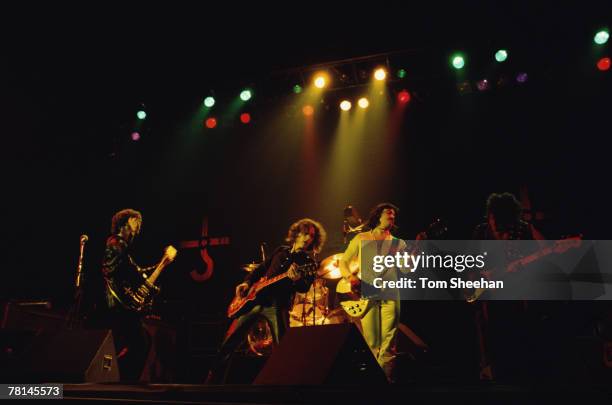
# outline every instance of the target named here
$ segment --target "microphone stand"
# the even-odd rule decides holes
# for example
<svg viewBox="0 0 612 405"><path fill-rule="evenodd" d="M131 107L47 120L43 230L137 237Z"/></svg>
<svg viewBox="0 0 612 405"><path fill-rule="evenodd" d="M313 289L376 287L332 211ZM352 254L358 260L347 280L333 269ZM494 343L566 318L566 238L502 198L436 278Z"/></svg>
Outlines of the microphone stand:
<svg viewBox="0 0 612 405"><path fill-rule="evenodd" d="M80 239L80 247L75 283L74 303L67 316L66 321L66 325L68 329L72 329L81 325L81 315L80 317L82 298L82 274L84 251L85 243L88 239L87 235L82 235Z"/></svg>

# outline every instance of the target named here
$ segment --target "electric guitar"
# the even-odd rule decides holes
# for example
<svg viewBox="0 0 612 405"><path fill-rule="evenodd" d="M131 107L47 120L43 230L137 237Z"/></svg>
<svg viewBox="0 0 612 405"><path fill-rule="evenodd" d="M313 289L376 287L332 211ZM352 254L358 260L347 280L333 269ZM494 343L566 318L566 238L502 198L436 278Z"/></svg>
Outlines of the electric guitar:
<svg viewBox="0 0 612 405"><path fill-rule="evenodd" d="M564 239L555 241L554 245L541 249L529 255L511 262L507 265L505 273L516 273L523 267L542 258L551 254L558 254L563 253L572 248L576 248L581 246L582 240L581 236L575 236ZM472 303L479 299L482 294L488 289L486 288L476 288L470 293L466 293L466 300L468 303ZM488 272L489 276L495 272L495 270Z"/></svg>
<svg viewBox="0 0 612 405"><path fill-rule="evenodd" d="M258 304L259 300L258 298L265 294L267 290L272 289L275 284L288 277L289 269L287 271L278 275L268 278L264 277L260 279L252 285L246 295L242 296L235 296L228 307L227 312L228 318L235 318L249 311ZM310 277L315 275L317 271L317 263L313 261L306 264L298 266L296 269L297 272L302 273L302 277Z"/></svg>
<svg viewBox="0 0 612 405"><path fill-rule="evenodd" d="M137 312L144 312L148 311L152 308L154 299L161 289L155 285L160 273L176 258L177 250L172 246L168 246L165 250L163 257L151 275L147 277L143 274L137 274L143 278L134 276L131 280L114 281L110 287L111 292L125 308Z"/></svg>
<svg viewBox="0 0 612 405"><path fill-rule="evenodd" d="M336 287L336 292L341 301L340 304L343 309L350 317L361 318L369 307L369 300L361 297L359 293L353 291L350 282L343 278L340 278Z"/></svg>

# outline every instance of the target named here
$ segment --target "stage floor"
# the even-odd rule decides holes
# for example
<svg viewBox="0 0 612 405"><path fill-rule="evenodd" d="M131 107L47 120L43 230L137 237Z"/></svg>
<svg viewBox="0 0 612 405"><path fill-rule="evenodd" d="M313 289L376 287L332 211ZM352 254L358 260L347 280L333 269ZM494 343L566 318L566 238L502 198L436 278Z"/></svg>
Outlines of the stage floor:
<svg viewBox="0 0 612 405"><path fill-rule="evenodd" d="M117 384L68 384L64 386L64 399L84 402L107 403L195 404L317 404L324 403L347 404L396 404L437 402L442 401L456 403L484 404L527 403L541 404L553 400L576 400L583 404L609 404L612 397L612 387L608 385L538 384L534 382L532 385L509 385L490 383L466 384L428 384L418 383L398 386L394 385L365 387L331 386L266 386L244 385L221 385L147 384L139 385Z"/></svg>

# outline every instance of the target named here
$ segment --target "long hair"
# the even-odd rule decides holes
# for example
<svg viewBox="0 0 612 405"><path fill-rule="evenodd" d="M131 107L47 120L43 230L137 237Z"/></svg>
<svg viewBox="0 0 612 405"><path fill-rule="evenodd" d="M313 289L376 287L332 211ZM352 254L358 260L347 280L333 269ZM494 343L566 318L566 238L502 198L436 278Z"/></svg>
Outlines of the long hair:
<svg viewBox="0 0 612 405"><path fill-rule="evenodd" d="M111 234L115 234L119 233L122 227L127 223L130 218L137 217L142 223L142 214L137 210L127 208L129 209L124 209L114 214L112 219L111 230Z"/></svg>
<svg viewBox="0 0 612 405"><path fill-rule="evenodd" d="M303 218L293 223L290 227L285 241L290 244L294 243L297 237L300 232L308 233L308 229L312 226L315 230L314 238L309 248L316 253L320 252L326 240L327 235L325 230L322 225L318 222L314 220L307 218Z"/></svg>
<svg viewBox="0 0 612 405"><path fill-rule="evenodd" d="M391 203L380 203L371 210L368 219L364 228L364 230L372 230L376 228L380 223L380 219L382 212L386 209L393 209L396 216L399 214L399 208ZM393 230L397 229L397 226L393 225Z"/></svg>
<svg viewBox="0 0 612 405"><path fill-rule="evenodd" d="M492 193L487 200L487 215L492 214L495 218L496 223L500 225L513 225L519 223L522 209L520 203L513 194L506 192L502 193Z"/></svg>

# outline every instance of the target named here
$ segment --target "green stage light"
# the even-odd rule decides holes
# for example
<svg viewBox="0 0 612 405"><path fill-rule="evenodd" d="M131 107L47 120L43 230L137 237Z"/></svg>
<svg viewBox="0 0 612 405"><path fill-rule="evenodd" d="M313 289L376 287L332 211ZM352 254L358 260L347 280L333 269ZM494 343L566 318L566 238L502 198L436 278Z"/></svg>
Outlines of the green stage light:
<svg viewBox="0 0 612 405"><path fill-rule="evenodd" d="M209 96L204 99L204 105L209 108L213 107L215 105L215 101L214 97L210 96Z"/></svg>
<svg viewBox="0 0 612 405"><path fill-rule="evenodd" d="M452 65L455 69L459 70L462 69L465 65L465 60L463 56L459 54L455 54L457 55L453 55L452 60Z"/></svg>
<svg viewBox="0 0 612 405"><path fill-rule="evenodd" d="M609 37L609 33L606 29L598 31L594 37L594 42L599 45L603 45L604 44L608 41Z"/></svg>
<svg viewBox="0 0 612 405"><path fill-rule="evenodd" d="M244 101L248 101L252 97L252 93L250 90L246 89L240 93L240 99Z"/></svg>
<svg viewBox="0 0 612 405"><path fill-rule="evenodd" d="M500 49L495 53L495 57L496 61L501 63L502 62L506 61L507 57L508 59L508 54L506 50L504 49Z"/></svg>

